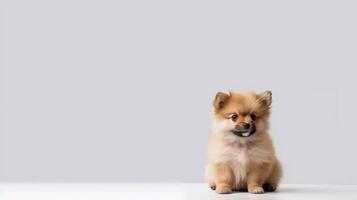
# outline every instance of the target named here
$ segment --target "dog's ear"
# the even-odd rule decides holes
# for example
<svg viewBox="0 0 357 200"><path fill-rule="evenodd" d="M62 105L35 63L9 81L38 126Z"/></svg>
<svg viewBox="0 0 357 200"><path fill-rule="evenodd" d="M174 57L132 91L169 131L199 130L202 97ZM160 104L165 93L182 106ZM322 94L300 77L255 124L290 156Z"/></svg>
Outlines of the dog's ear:
<svg viewBox="0 0 357 200"><path fill-rule="evenodd" d="M272 103L272 92L268 90L265 91L260 93L259 92L258 97L259 100L264 106L269 107L270 107Z"/></svg>
<svg viewBox="0 0 357 200"><path fill-rule="evenodd" d="M222 92L218 92L215 97L213 103L214 108L217 109L221 109L227 101L229 99L230 95Z"/></svg>

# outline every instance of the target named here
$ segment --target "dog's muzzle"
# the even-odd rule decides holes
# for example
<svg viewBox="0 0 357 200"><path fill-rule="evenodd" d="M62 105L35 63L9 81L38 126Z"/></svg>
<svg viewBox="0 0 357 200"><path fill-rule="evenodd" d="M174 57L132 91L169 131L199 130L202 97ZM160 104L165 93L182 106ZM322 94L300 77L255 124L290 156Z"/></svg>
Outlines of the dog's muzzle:
<svg viewBox="0 0 357 200"><path fill-rule="evenodd" d="M241 126L236 126L235 129L232 129L231 132L235 135L239 137L248 137L254 134L256 130L254 123L253 125L247 124L245 124Z"/></svg>

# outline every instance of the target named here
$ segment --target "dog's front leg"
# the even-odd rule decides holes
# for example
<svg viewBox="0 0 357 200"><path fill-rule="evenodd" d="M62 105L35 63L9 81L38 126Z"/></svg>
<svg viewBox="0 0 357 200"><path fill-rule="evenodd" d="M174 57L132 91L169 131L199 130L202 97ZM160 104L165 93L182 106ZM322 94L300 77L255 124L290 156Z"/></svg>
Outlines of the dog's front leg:
<svg viewBox="0 0 357 200"><path fill-rule="evenodd" d="M219 163L221 164L216 164L214 165L215 183L215 189L217 193L222 194L227 194L232 193L232 189L234 182L234 178L233 173L230 167L226 164L225 164Z"/></svg>
<svg viewBox="0 0 357 200"><path fill-rule="evenodd" d="M248 174L247 181L248 192L251 193L256 194L260 194L264 193L264 190L262 186L267 176L267 172L269 171L271 166L268 164L258 164L252 163Z"/></svg>

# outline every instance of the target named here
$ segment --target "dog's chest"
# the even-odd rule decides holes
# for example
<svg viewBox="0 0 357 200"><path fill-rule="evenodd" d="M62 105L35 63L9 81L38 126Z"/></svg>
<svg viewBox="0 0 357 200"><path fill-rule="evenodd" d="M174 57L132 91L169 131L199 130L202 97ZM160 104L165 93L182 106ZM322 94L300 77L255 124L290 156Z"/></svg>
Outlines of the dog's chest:
<svg viewBox="0 0 357 200"><path fill-rule="evenodd" d="M231 162L232 167L231 165L235 178L236 185L242 182L245 182L247 175L247 171L249 160L248 153L249 155L249 149L246 147L240 147L242 148L238 148L232 155Z"/></svg>

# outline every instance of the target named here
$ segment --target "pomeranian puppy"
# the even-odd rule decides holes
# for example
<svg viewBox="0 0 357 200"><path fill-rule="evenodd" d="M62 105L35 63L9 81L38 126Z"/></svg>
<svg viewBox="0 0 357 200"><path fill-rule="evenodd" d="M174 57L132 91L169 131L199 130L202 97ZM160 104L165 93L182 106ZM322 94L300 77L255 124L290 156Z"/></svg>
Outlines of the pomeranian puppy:
<svg viewBox="0 0 357 200"><path fill-rule="evenodd" d="M268 133L270 109L272 102L272 95L271 91L265 91L261 93L248 92L240 93L229 92L229 93L218 92L215 97L213 103L213 121L212 132L208 146L208 160L205 175L210 187L218 193L223 194L231 193L233 191L247 191L250 193L259 194L265 191L275 191L277 188L282 175L282 169L280 164L276 157L272 141Z"/></svg>

